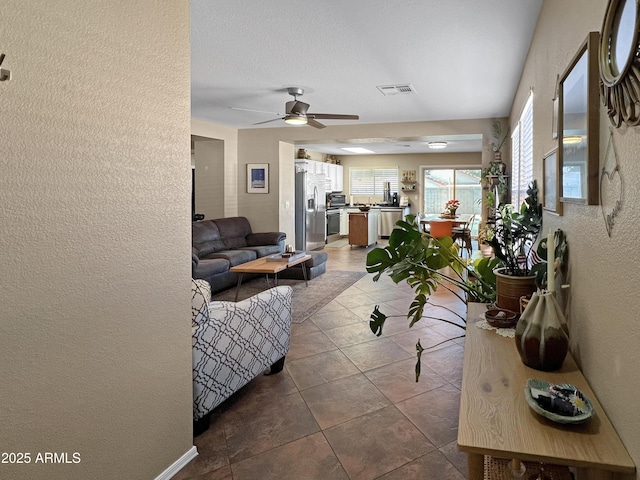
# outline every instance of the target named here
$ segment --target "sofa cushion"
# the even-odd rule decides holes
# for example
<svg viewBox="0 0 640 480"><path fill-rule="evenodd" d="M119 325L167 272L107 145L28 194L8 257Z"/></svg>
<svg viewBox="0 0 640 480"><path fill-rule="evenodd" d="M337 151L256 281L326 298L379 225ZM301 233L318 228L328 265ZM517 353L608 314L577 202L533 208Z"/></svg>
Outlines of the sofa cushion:
<svg viewBox="0 0 640 480"><path fill-rule="evenodd" d="M240 249L235 250L226 250L220 251L212 254L207 258L217 258L224 259L228 261L231 267L235 266L255 260L257 256L256 252L252 250Z"/></svg>
<svg viewBox="0 0 640 480"><path fill-rule="evenodd" d="M227 272L231 266L229 260L225 258L205 258L200 260L193 274L195 278L207 278L214 275Z"/></svg>
<svg viewBox="0 0 640 480"><path fill-rule="evenodd" d="M252 233L250 224L247 218L243 217L231 217L213 220L217 227L226 249L230 249L247 246L246 236Z"/></svg>
<svg viewBox="0 0 640 480"><path fill-rule="evenodd" d="M223 240L222 240L220 232L216 223L212 220L205 220L192 223L192 245L197 249L198 255L201 258L208 256L209 254L217 251L227 249Z"/></svg>
<svg viewBox="0 0 640 480"><path fill-rule="evenodd" d="M247 247L243 247L238 250L248 250L254 252L257 256L259 258L274 254L281 253L283 249L278 245L261 245L263 246Z"/></svg>
<svg viewBox="0 0 640 480"><path fill-rule="evenodd" d="M246 236L247 246L251 247L266 245L276 245L282 242L284 245L284 241L286 238L286 234L283 232L262 232L258 233L252 233Z"/></svg>

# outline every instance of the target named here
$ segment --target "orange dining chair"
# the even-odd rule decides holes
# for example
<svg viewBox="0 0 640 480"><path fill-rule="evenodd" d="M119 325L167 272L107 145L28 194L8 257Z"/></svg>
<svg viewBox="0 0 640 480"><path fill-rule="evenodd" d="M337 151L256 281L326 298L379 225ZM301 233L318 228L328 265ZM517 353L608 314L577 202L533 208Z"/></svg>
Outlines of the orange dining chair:
<svg viewBox="0 0 640 480"><path fill-rule="evenodd" d="M452 237L452 222L449 220L443 220L435 219L429 221L429 231L431 235L435 238L439 239L445 237Z"/></svg>

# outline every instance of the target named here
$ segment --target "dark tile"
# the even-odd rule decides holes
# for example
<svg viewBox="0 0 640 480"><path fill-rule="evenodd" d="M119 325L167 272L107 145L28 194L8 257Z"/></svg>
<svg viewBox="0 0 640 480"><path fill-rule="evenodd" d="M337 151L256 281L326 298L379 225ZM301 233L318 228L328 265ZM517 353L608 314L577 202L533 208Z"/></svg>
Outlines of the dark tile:
<svg viewBox="0 0 640 480"><path fill-rule="evenodd" d="M342 305L347 308L355 307L365 305L376 305L376 300L374 296L363 292L357 293L353 293L350 291L348 291L338 296L335 300Z"/></svg>
<svg viewBox="0 0 640 480"><path fill-rule="evenodd" d="M370 328L368 322L359 321L359 322L350 325L324 330L324 334L337 346L340 348L360 343L371 341L376 339L376 337Z"/></svg>
<svg viewBox="0 0 640 480"><path fill-rule="evenodd" d="M340 350L335 350L308 357L287 362L287 370L296 384L298 389L302 391L306 389L352 375L359 373L358 369Z"/></svg>
<svg viewBox="0 0 640 480"><path fill-rule="evenodd" d="M291 335L292 337L320 331L319 328L312 322L307 320L301 323L291 323Z"/></svg>
<svg viewBox="0 0 640 480"><path fill-rule="evenodd" d="M264 398L240 409L235 409L225 412L222 417L225 430L230 463L234 463L300 438L320 430L312 415L298 392L294 394Z"/></svg>
<svg viewBox="0 0 640 480"><path fill-rule="evenodd" d="M325 431L325 435L348 474L350 479L371 479L376 478L426 454L435 448L393 405L359 417Z"/></svg>
<svg viewBox="0 0 640 480"><path fill-rule="evenodd" d="M301 480L347 480L348 477L322 433L316 433L232 465L233 475L233 480Z"/></svg>
<svg viewBox="0 0 640 480"><path fill-rule="evenodd" d="M413 355L407 352L392 341L387 338L377 338L377 339L364 343L342 348L342 350L361 371L365 371L392 363L409 358Z"/></svg>
<svg viewBox="0 0 640 480"><path fill-rule="evenodd" d="M454 342L448 342L438 347L427 350L422 354L422 359L423 363L447 380L453 383L460 384L462 378L464 347Z"/></svg>
<svg viewBox="0 0 640 480"><path fill-rule="evenodd" d="M227 465L223 467L200 475L184 477L174 476L172 480L230 480L234 480L232 475L231 466Z"/></svg>
<svg viewBox="0 0 640 480"><path fill-rule="evenodd" d="M296 336L291 338L291 343L287 358L289 361L310 356L337 349L337 347L320 331Z"/></svg>
<svg viewBox="0 0 640 480"><path fill-rule="evenodd" d="M446 457L436 450L425 455L420 458L389 473L380 477L379 480L464 480L465 476L460 473L447 459Z"/></svg>
<svg viewBox="0 0 640 480"><path fill-rule="evenodd" d="M416 324L404 332L392 335L388 335L388 338L408 352L413 354L417 354L416 345L419 340L421 345L424 348L430 348L447 341L447 338L441 335L429 327L420 327L419 324Z"/></svg>
<svg viewBox="0 0 640 480"><path fill-rule="evenodd" d="M467 475L468 464L467 461L467 454L459 450L456 440L440 448L439 450L457 469L461 473L465 476Z"/></svg>
<svg viewBox="0 0 640 480"><path fill-rule="evenodd" d="M409 359L368 371L365 374L374 385L393 403L399 402L446 384L444 379L428 368L423 366L420 377L418 382L415 381L415 371L416 359Z"/></svg>
<svg viewBox="0 0 640 480"><path fill-rule="evenodd" d="M396 404L396 406L435 446L440 447L457 440L460 396L460 391L452 385L445 385Z"/></svg>
<svg viewBox="0 0 640 480"><path fill-rule="evenodd" d="M343 309L314 314L310 319L320 330L325 330L361 322L361 318L344 307Z"/></svg>
<svg viewBox="0 0 640 480"><path fill-rule="evenodd" d="M208 430L194 439L194 444L198 451L198 455L177 474L172 478L175 480L185 480L193 478L197 478L201 475L219 470L229 466L223 423L220 418L220 414L216 411L212 415L210 426Z"/></svg>
<svg viewBox="0 0 640 480"><path fill-rule="evenodd" d="M357 374L300 392L321 428L325 429L344 422L359 416L382 408L390 404L389 400L379 392L373 384L362 374Z"/></svg>

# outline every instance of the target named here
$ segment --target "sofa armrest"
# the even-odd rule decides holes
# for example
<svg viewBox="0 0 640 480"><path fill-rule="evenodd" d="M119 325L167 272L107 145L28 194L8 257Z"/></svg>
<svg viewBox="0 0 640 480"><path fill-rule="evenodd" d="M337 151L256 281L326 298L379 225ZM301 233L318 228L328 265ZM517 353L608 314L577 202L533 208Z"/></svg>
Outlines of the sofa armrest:
<svg viewBox="0 0 640 480"><path fill-rule="evenodd" d="M247 246L251 247L255 246L272 245L277 245L281 243L284 247L284 242L286 238L286 234L283 232L264 232L260 233L251 233L246 236Z"/></svg>
<svg viewBox="0 0 640 480"><path fill-rule="evenodd" d="M286 355L289 349L291 325L291 307L293 292L290 286L279 286L260 293L240 302L225 302L215 301L208 303L209 320L198 325L193 335L194 420L201 418L247 383Z"/></svg>

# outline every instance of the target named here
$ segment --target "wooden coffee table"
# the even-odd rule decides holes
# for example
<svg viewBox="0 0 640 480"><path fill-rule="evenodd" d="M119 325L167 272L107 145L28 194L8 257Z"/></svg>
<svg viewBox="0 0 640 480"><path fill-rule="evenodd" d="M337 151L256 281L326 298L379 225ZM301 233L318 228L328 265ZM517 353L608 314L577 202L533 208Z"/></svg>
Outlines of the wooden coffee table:
<svg viewBox="0 0 640 480"><path fill-rule="evenodd" d="M274 275L274 280L276 287L278 284L278 273L286 269L295 265L302 264L303 277L305 281L305 285L308 287L307 275L305 262L313 257L307 254L303 256L290 261L268 261L266 256L237 266L231 267L231 271L239 273L238 281L236 289L235 301L237 302L238 298L238 294L242 283L243 277L245 273L256 273L260 274L264 273L267 277L270 274Z"/></svg>

